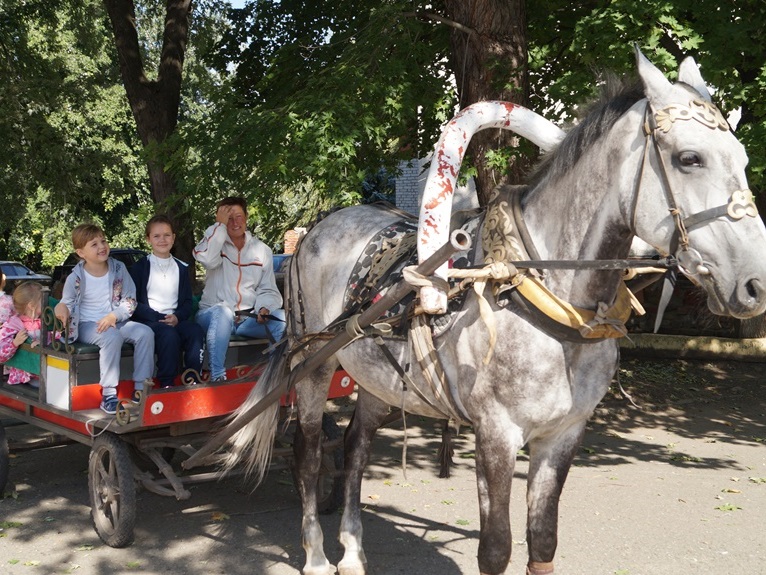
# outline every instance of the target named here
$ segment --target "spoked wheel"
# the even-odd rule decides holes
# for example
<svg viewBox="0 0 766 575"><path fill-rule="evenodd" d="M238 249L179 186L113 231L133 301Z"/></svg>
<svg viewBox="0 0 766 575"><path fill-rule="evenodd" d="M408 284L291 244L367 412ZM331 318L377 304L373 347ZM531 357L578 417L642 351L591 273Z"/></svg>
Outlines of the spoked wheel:
<svg viewBox="0 0 766 575"><path fill-rule="evenodd" d="M344 470L344 451L342 442L343 432L331 415L324 413L322 419L323 447L322 462L319 474L317 489L317 506L320 514L330 514L337 510L343 503L345 481ZM293 480L297 487L298 482L296 465L293 459L291 468L293 476ZM341 440L335 448L329 449L324 448L324 443L335 440ZM296 426L296 436L302 433L300 426Z"/></svg>
<svg viewBox="0 0 766 575"><path fill-rule="evenodd" d="M4 494L9 474L10 459L7 439L4 427L0 422L0 499L2 499Z"/></svg>
<svg viewBox="0 0 766 575"><path fill-rule="evenodd" d="M128 445L113 433L105 432L95 438L89 458L89 488L91 507L91 516L95 530L104 543L112 547L119 548L128 546L133 542L136 513L136 491Z"/></svg>

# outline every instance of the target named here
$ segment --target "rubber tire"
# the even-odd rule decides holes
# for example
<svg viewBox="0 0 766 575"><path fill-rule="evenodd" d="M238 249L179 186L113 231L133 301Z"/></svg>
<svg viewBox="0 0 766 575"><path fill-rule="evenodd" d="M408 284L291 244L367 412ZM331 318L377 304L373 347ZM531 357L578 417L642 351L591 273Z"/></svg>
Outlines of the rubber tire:
<svg viewBox="0 0 766 575"><path fill-rule="evenodd" d="M324 453L318 480L317 510L321 514L331 514L338 510L343 504L345 481L345 475L341 473L331 478L328 474L344 470L344 454L343 443L331 453ZM331 415L324 413L322 420L322 430L325 441L332 441L343 437L343 432ZM291 468L293 479L297 489L298 482L296 466L292 464ZM301 433L300 426L296 426L296 434Z"/></svg>
<svg viewBox="0 0 766 575"><path fill-rule="evenodd" d="M4 426L0 422L0 500L3 498L9 475L10 457L8 444Z"/></svg>
<svg viewBox="0 0 766 575"><path fill-rule="evenodd" d="M136 517L136 488L128 445L112 432L102 432L94 441L89 457L88 476L92 523L97 533L103 542L111 547L120 548L130 545L134 539L134 529Z"/></svg>

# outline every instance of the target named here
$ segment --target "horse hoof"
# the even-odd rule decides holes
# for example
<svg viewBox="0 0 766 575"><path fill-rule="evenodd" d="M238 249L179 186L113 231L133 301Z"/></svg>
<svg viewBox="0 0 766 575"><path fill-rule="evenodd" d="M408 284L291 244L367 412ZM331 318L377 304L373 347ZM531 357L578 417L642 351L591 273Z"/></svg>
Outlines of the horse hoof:
<svg viewBox="0 0 766 575"><path fill-rule="evenodd" d="M328 562L325 566L319 567L305 567L302 571L302 575L335 575L336 571L336 567Z"/></svg>
<svg viewBox="0 0 766 575"><path fill-rule="evenodd" d="M366 565L365 563L357 562L347 562L341 561L338 565L338 575L367 575Z"/></svg>
<svg viewBox="0 0 766 575"><path fill-rule="evenodd" d="M552 562L530 562L527 566L526 571L527 575L554 575L554 567Z"/></svg>

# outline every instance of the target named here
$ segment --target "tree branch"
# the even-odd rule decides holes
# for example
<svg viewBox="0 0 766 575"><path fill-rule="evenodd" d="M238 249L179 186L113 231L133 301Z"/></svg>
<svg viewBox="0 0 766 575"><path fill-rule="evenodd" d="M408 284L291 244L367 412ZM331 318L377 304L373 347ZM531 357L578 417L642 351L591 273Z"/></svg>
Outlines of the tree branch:
<svg viewBox="0 0 766 575"><path fill-rule="evenodd" d="M158 80L163 91L168 90L172 93L180 90L185 53L189 30L189 20L191 8L191 0L168 0L162 48L158 72Z"/></svg>
<svg viewBox="0 0 766 575"><path fill-rule="evenodd" d="M417 11L413 12L405 12L404 15L410 17L415 17L424 20L430 20L445 24L469 35L476 34L476 31L471 28L435 13L423 11Z"/></svg>
<svg viewBox="0 0 766 575"><path fill-rule="evenodd" d="M130 93L130 89L146 85L147 81L139 48L134 5L132 0L103 0L112 25L121 73L127 90L129 99L136 95Z"/></svg>

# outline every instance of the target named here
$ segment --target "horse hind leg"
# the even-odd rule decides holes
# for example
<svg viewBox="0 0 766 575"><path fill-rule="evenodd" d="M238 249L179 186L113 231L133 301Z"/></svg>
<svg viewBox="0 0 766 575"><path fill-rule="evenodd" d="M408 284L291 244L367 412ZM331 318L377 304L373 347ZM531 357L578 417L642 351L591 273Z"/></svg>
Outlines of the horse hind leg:
<svg viewBox="0 0 766 575"><path fill-rule="evenodd" d="M346 473L345 506L342 518L339 539L345 550L343 558L338 565L339 575L366 575L367 560L362 545L361 500L361 485L363 473L369 459L370 445L378 429L387 415L390 408L386 404L360 388L353 417L347 429L344 442L345 448L345 467Z"/></svg>
<svg viewBox="0 0 766 575"><path fill-rule="evenodd" d="M324 552L322 530L319 521L317 496L319 475L322 462L322 420L331 378L335 369L334 365L325 364L296 385L297 391L298 422L293 445L296 483L301 498L303 515L302 522L302 543L306 556L306 562L302 571L304 575L333 575L336 569L331 565Z"/></svg>
<svg viewBox="0 0 766 575"><path fill-rule="evenodd" d="M570 428L563 434L543 440L534 440L530 442L530 462L527 495L528 516L527 525L527 542L529 554L529 561L527 567L527 575L552 575L554 571L553 561L557 546L558 512L559 500L566 478L583 436L585 423Z"/></svg>

